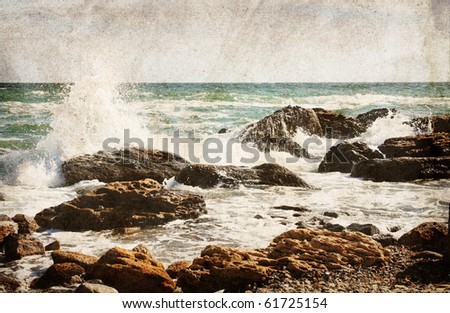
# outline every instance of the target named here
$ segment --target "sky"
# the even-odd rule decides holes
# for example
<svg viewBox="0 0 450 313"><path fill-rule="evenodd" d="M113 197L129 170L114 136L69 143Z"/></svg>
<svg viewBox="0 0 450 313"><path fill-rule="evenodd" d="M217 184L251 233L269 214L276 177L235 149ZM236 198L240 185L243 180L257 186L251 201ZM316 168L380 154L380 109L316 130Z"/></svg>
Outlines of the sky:
<svg viewBox="0 0 450 313"><path fill-rule="evenodd" d="M421 82L450 80L450 0L288 0L266 1L141 0L119 1L78 0L74 1L54 0L0 0L0 82L74 82L90 77L94 79L112 79L122 82Z"/></svg>

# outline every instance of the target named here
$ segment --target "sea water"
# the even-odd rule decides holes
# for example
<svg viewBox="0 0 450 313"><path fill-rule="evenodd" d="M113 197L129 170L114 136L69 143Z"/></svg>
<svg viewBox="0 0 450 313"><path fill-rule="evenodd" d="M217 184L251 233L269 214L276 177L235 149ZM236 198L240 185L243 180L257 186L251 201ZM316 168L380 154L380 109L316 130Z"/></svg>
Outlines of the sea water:
<svg viewBox="0 0 450 313"><path fill-rule="evenodd" d="M418 181L406 183L374 182L361 180L342 173L317 173L319 162L331 146L337 142L316 137L308 147L313 159L300 159L293 161L290 155L279 152L251 155L233 142L245 126L289 105L311 108L319 107L352 116L377 108L397 109L397 113L378 120L361 136L351 140L362 140L375 148L387 138L417 134L417 130L404 123L415 117L450 113L450 83L310 84L117 84L112 82L86 80L70 84L0 84L0 190L6 201L0 201L0 214L11 216L22 213L32 216L44 209L72 199L82 190L103 185L98 180L83 181L73 186L64 186L64 180L60 170L62 162L74 156L96 152L105 148L105 141L113 139L119 148L128 142L146 148L163 149L178 153L192 162L254 166L269 161L276 162L292 170L316 189L309 190L287 187L241 186L235 189L214 188L205 190L178 184L172 177L167 177L166 188L190 191L205 196L208 213L195 220L180 220L129 235L114 235L111 231L95 232L73 232L50 230L35 235L47 244L57 239L62 243L62 249L99 256L113 246L131 248L140 243L147 244L160 261L166 264L179 260L192 260L208 245L215 244L243 248L258 248L267 246L276 235L295 227L298 221L308 222L317 217L346 226L353 222L374 224L385 234L394 226L401 229L392 234L397 237L423 221L446 221L448 208L450 180ZM14 262L6 267L0 267L0 271L28 281L40 274L51 264L50 258L32 256ZM303 206L311 211L295 217L294 212L275 209L279 205ZM174 136L195 138L195 144L176 146L169 144ZM301 144L312 139L299 129L294 139ZM332 220L322 215L327 211L337 212L339 217ZM210 154L211 142L222 147L221 151ZM219 134L221 128L227 131Z"/></svg>

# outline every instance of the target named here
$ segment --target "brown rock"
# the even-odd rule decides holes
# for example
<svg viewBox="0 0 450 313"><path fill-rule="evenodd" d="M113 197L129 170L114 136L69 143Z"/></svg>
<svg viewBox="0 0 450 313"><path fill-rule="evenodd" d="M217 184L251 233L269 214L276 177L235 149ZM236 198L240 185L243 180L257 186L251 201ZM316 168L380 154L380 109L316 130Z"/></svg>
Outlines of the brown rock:
<svg viewBox="0 0 450 313"><path fill-rule="evenodd" d="M186 185L197 186L203 188L211 188L216 186L225 187L235 187L240 184L253 185L285 186L309 188L311 187L294 173L279 165L267 163L250 168L235 166L220 166L205 164L200 164L190 165L181 170L175 178L177 181Z"/></svg>
<svg viewBox="0 0 450 313"><path fill-rule="evenodd" d="M23 257L31 255L44 255L45 251L43 243L39 240L28 235L20 234L11 234L4 240L5 258L8 261L17 260Z"/></svg>
<svg viewBox="0 0 450 313"><path fill-rule="evenodd" d="M372 236L376 234L380 234L380 231L375 225L371 224L363 224L353 223L346 227L347 231L351 231L356 232L354 231L360 232L369 236Z"/></svg>
<svg viewBox="0 0 450 313"><path fill-rule="evenodd" d="M0 220L0 247L2 246L6 237L11 234L17 234L18 232L18 225L5 215L4 215L2 219L4 220ZM9 220L6 219L8 218Z"/></svg>
<svg viewBox="0 0 450 313"><path fill-rule="evenodd" d="M411 181L419 179L445 179L450 178L450 157L431 158L423 157L397 157L399 158L381 159L377 159L362 161L353 166L351 174L352 177L358 177L379 182L382 181L401 182L406 181Z"/></svg>
<svg viewBox="0 0 450 313"><path fill-rule="evenodd" d="M166 178L168 179L174 176L184 167L189 163L184 159L176 155L166 152L155 150L132 149L128 150L115 150L110 152L100 151L96 154L79 156L71 159L62 164L62 169L67 185L71 185L82 180L90 180L97 179L102 182L125 181L130 181L151 178L162 183Z"/></svg>
<svg viewBox="0 0 450 313"><path fill-rule="evenodd" d="M244 291L268 278L275 269L271 268L267 266L270 262L263 253L250 250L243 250L225 247L213 246L208 246L201 252L201 257L194 260L192 265L188 269L182 270L179 274L177 284L182 288L183 292L215 292L219 290L224 289L231 292ZM266 261L262 267L259 263Z"/></svg>
<svg viewBox="0 0 450 313"><path fill-rule="evenodd" d="M11 219L18 224L18 230L19 234L31 234L35 232L39 227L35 220L31 217L23 214L17 214Z"/></svg>
<svg viewBox="0 0 450 313"><path fill-rule="evenodd" d="M110 229L128 227L137 227L146 228L156 225L160 225L176 219L186 219L195 218L206 212L204 198L195 194L163 190L161 185L152 179L146 179L138 181L110 183L93 191L80 196L72 201L66 202L58 206L43 210L34 217L42 228L51 228L75 231Z"/></svg>
<svg viewBox="0 0 450 313"><path fill-rule="evenodd" d="M156 258L150 249L147 245L141 243L132 249L131 251L135 252L139 252L145 254L154 259L156 259Z"/></svg>
<svg viewBox="0 0 450 313"><path fill-rule="evenodd" d="M164 269L163 265L159 262L146 254L130 251L116 247L111 249L94 264L88 271L87 276L94 279L100 279L107 285L115 288L120 292L173 292L175 288L175 284Z"/></svg>
<svg viewBox="0 0 450 313"><path fill-rule="evenodd" d="M450 133L435 133L433 134L425 134L414 136L400 137L387 139L383 144L379 146L379 150L386 155L387 158L402 157L437 157L450 156Z"/></svg>
<svg viewBox="0 0 450 313"><path fill-rule="evenodd" d="M77 264L73 263L57 263L59 264L54 264L48 268L44 275L37 279L33 281L31 287L39 289L46 289L55 286L70 286L74 284L83 282L82 277L85 273L85 269Z"/></svg>
<svg viewBox="0 0 450 313"><path fill-rule="evenodd" d="M9 293L14 292L21 286L21 282L14 278L6 276L5 274L0 273L0 293Z"/></svg>
<svg viewBox="0 0 450 313"><path fill-rule="evenodd" d="M300 277L308 273L315 272L321 273L337 269L352 270L350 266L370 266L383 264L389 259L389 252L382 248L380 244L364 234L348 232L335 233L325 230L297 229L286 232L275 238L268 248L255 250L244 250L225 247L209 246L203 251L200 258L195 259L190 267L180 272L178 278L178 285L186 292L211 292L223 289L227 291L244 291L262 283L277 273L286 272L295 277Z"/></svg>
<svg viewBox="0 0 450 313"><path fill-rule="evenodd" d="M59 250L61 246L59 241L57 240L55 240L55 241L45 246L45 251L48 251Z"/></svg>
<svg viewBox="0 0 450 313"><path fill-rule="evenodd" d="M177 279L180 272L182 270L189 268L189 267L192 263L193 262L185 261L176 261L168 266L166 270L169 276L173 279Z"/></svg>
<svg viewBox="0 0 450 313"><path fill-rule="evenodd" d="M0 201L5 201L5 195L4 194L0 192Z"/></svg>
<svg viewBox="0 0 450 313"><path fill-rule="evenodd" d="M87 269L92 265L100 259L98 257L82 254L83 253L65 251L59 250L54 250L51 254L52 259L55 264L68 263L73 263L78 265L84 268L85 269Z"/></svg>
<svg viewBox="0 0 450 313"><path fill-rule="evenodd" d="M338 213L329 211L327 211L322 215L333 218L337 218L339 217Z"/></svg>
<svg viewBox="0 0 450 313"><path fill-rule="evenodd" d="M403 235L398 240L399 244L404 245L416 251L428 250L444 254L447 246L448 227L445 224L436 222L427 222L419 225Z"/></svg>
<svg viewBox="0 0 450 313"><path fill-rule="evenodd" d="M384 158L380 152L370 149L366 143L360 142L343 142L331 147L320 164L318 170L320 172L332 172L336 171L344 173L350 173L354 164L364 160L375 159L380 159Z"/></svg>

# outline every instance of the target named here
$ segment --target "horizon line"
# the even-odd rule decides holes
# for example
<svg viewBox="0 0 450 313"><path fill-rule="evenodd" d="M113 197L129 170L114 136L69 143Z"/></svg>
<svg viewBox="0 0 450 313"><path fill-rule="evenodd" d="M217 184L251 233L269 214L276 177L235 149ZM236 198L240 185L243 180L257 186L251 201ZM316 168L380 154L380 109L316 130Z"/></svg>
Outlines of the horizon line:
<svg viewBox="0 0 450 313"><path fill-rule="evenodd" d="M117 82L118 85L123 84L437 84L450 83L450 81L357 81L349 82L327 81L321 81L313 82L315 81L303 82L299 81L295 82L285 82L281 81L273 82L238 82L240 81L232 82L219 82L215 81L207 82L175 82L177 81L169 82L147 82L141 81L139 82ZM2 81L0 84L75 84L78 82L50 82L46 81L38 82Z"/></svg>

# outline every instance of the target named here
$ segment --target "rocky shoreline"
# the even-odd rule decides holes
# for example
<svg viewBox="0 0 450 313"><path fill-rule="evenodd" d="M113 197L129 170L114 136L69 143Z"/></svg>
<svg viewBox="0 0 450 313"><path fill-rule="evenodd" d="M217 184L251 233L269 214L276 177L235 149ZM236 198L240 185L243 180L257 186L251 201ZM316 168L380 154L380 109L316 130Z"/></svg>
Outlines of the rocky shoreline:
<svg viewBox="0 0 450 313"><path fill-rule="evenodd" d="M53 263L43 275L30 282L19 281L15 278L0 275L0 292L15 292L21 290L32 292L304 292L450 292L450 240L447 224L432 222L419 225L397 239L381 233L374 225L362 225L355 223L345 227L317 217L314 221L297 222L298 227L275 237L269 246L251 250L218 246L205 246L200 256L191 261L181 260L165 268L152 254L147 247L141 244L131 250L113 246L103 255L91 256L71 251L60 250L61 243L55 242L45 246L33 233L51 229L70 231L89 231L112 230L119 234L135 232L180 219L195 219L207 213L204 197L190 192L166 190L162 183L173 176L178 183L201 188L237 188L241 185L265 187L270 186L296 187L300 190L314 190L314 186L303 180L299 175L278 164L266 164L250 167L193 164L174 154L155 150L133 149L110 151L76 157L63 163L62 170L68 185L84 180L97 179L108 184L82 192L74 199L38 212L34 218L21 214L11 217L0 214L0 262L6 267L16 260L30 256L52 256ZM237 137L243 143L253 142L260 151L285 151L297 157L310 158L308 150L292 140L299 127L307 134L335 138L346 138L331 148L317 169L321 173L339 171L360 179L400 182L422 179L450 179L450 138L449 115L412 120L410 125L423 132L426 124L429 132L406 137L388 139L376 149L354 139L369 128L373 122L396 112L385 109L372 110L353 118L321 109L306 109L288 106L245 128ZM308 209L286 206L278 207L299 212ZM336 212L328 212L327 217L334 219ZM0 193L0 198L8 197Z"/></svg>

